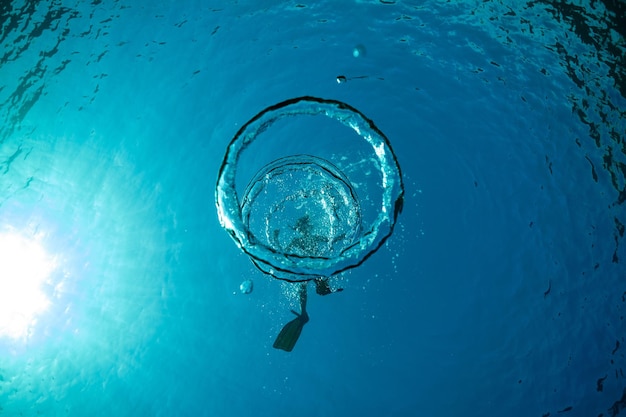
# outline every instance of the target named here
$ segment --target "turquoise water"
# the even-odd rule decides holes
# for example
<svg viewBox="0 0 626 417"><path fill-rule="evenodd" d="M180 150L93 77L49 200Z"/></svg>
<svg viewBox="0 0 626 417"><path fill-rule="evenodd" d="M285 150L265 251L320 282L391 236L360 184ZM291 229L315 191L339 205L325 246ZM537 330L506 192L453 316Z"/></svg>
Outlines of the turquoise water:
<svg viewBox="0 0 626 417"><path fill-rule="evenodd" d="M624 40L623 2L388 1L152 1L85 2L6 2L1 4L0 112L0 415L13 416L548 416L613 416L626 413L625 340L626 277L624 236L626 187ZM345 102L372 119L390 141L399 159L406 190L404 208L391 238L362 265L335 279L345 291L321 297L309 292L309 321L292 353L272 349L273 340L298 304L294 286L261 274L220 226L215 207L215 185L226 147L241 126L267 106L305 94ZM294 140L316 142L316 131L303 129ZM255 289L247 296L238 290L244 280L253 279ZM33 275L37 285L19 286Z"/></svg>

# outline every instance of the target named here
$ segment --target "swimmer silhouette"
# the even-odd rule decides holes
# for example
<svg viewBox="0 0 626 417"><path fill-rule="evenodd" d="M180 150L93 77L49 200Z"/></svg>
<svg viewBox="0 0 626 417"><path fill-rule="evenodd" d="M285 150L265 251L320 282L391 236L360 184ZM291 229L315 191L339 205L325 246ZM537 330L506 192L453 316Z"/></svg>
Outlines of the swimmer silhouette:
<svg viewBox="0 0 626 417"><path fill-rule="evenodd" d="M265 108L241 126L227 147L218 175L215 191L215 201L220 224L258 269L273 278L296 284L301 311L292 311L295 317L282 328L272 347L289 352L293 350L309 317L306 309L308 281L314 281L316 294L324 296L343 289L330 287L329 279L360 265L381 247L391 235L403 205L404 187L399 163L389 140L373 121L349 104L335 100L308 96L290 98ZM311 116L325 118L355 134L360 140L364 154L351 152L353 135L340 135L335 139L325 139L323 147L315 141L305 141L295 154L284 155L284 135L263 134L279 121L309 118ZM278 150L274 156L270 153L259 161L259 165L250 167L246 162L249 155L261 147ZM349 76L339 75L336 82L377 78L365 75ZM251 293L252 280L243 282L239 289L244 293ZM366 180L369 171L380 173ZM361 185L368 195L356 192ZM365 49L358 47L357 54L362 55ZM245 190L240 186L247 183Z"/></svg>

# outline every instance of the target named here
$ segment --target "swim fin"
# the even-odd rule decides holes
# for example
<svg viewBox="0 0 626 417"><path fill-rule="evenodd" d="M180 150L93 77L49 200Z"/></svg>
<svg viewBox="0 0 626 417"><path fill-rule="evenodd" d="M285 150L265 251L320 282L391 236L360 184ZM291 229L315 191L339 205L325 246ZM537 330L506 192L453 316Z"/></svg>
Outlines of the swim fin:
<svg viewBox="0 0 626 417"><path fill-rule="evenodd" d="M295 311L291 310L297 317L285 325L277 337L273 345L274 348L283 350L288 352L292 351L301 333L303 326L309 321L309 317L305 310L302 314L295 313Z"/></svg>

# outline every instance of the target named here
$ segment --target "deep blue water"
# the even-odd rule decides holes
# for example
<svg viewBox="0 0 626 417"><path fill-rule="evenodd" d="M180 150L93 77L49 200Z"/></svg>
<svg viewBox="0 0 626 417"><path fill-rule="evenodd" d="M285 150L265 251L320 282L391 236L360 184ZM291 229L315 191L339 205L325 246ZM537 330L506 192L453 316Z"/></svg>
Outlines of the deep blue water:
<svg viewBox="0 0 626 417"><path fill-rule="evenodd" d="M19 236L44 248L54 267L40 287L48 302L17 336L6 329L23 319L0 307L0 404L0 415L15 416L607 416L626 415L626 267L626 148L625 7L622 1L404 1L400 0L304 1L98 1L1 2L0 13L0 236ZM261 110L283 100L306 95L344 101L372 119L393 145L403 172L406 201L392 237L362 265L335 278L344 291L323 297L310 293L308 309L311 318L292 353L272 349L272 342L297 305L293 285L268 277L255 268L218 223L214 186L226 148L240 127ZM18 298L12 283L23 281L27 263L10 268L12 255L1 258L2 304ZM303 130L292 140L316 142L316 130ZM244 279L254 280L254 292L244 296L238 288ZM356 46L366 53L354 57Z"/></svg>

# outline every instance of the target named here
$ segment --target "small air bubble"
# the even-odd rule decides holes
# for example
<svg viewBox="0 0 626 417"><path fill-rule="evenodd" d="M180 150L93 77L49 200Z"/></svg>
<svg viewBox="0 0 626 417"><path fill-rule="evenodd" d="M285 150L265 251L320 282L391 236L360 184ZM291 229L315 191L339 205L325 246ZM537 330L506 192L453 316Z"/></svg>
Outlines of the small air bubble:
<svg viewBox="0 0 626 417"><path fill-rule="evenodd" d="M355 46L353 50L353 57L358 58L360 57L364 57L366 54L366 50L364 46L360 44L356 46Z"/></svg>

